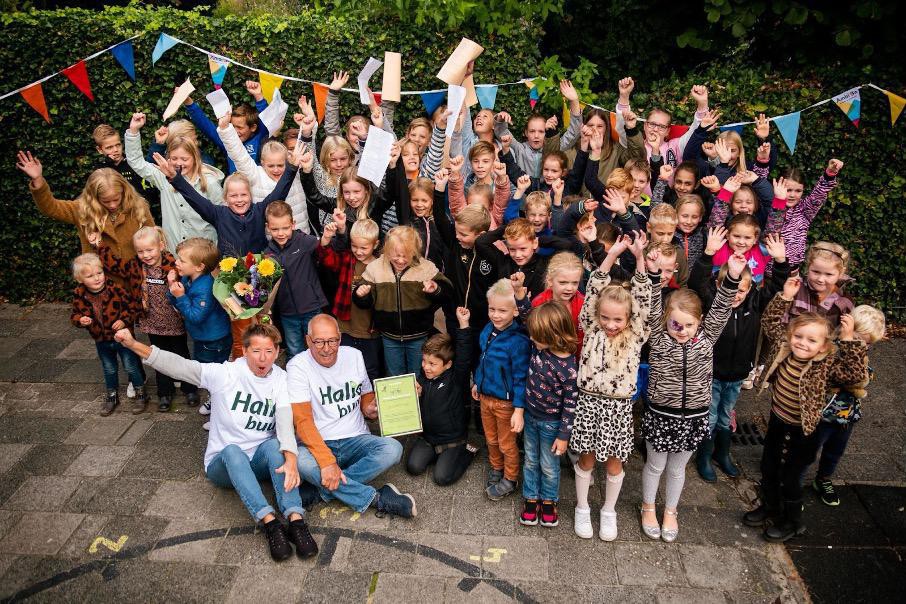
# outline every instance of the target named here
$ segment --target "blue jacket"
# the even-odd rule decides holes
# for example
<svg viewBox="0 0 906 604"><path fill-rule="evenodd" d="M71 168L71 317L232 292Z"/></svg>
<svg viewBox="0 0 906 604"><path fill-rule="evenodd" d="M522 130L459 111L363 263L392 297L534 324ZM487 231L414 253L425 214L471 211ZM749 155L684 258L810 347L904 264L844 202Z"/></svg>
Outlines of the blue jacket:
<svg viewBox="0 0 906 604"><path fill-rule="evenodd" d="M511 401L514 408L525 408L525 390L531 351L531 343L523 325L516 320L508 327L493 337L494 324L488 323L482 331L479 340L481 355L475 374L475 382L478 392L503 400Z"/></svg>
<svg viewBox="0 0 906 604"><path fill-rule="evenodd" d="M228 174L235 172L236 168L232 160L228 155L226 149L217 132L217 124L212 122L197 103L185 107L193 124L208 138L214 143L227 158ZM249 140L245 141L245 147L253 161L259 164L259 154L260 148L270 135L267 129L259 117L256 131ZM265 109L268 105L267 101L263 99L255 102L255 106L259 113Z"/></svg>
<svg viewBox="0 0 906 604"><path fill-rule="evenodd" d="M186 277L182 277L181 281L185 288L185 294L178 299L168 292L167 298L183 317L186 329L193 340L209 342L218 340L227 336L231 333L229 316L214 296L213 291L214 279L208 272L193 281Z"/></svg>

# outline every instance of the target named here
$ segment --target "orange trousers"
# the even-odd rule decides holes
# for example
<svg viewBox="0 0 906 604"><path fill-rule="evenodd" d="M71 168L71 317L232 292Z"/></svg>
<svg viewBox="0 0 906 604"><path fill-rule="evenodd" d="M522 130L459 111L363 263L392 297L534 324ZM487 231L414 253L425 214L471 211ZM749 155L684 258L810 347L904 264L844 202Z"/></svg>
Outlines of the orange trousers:
<svg viewBox="0 0 906 604"><path fill-rule="evenodd" d="M489 457L489 461L492 468L503 471L505 478L512 481L517 481L519 473L520 461L517 439L517 434L511 430L510 423L514 410L511 402L486 395L479 394L481 416Z"/></svg>

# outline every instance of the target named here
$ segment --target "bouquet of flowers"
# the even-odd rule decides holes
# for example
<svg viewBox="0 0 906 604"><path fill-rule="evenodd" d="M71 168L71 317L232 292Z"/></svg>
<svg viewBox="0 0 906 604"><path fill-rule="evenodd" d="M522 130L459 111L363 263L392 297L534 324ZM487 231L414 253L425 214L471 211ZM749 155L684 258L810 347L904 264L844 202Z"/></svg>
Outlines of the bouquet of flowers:
<svg viewBox="0 0 906 604"><path fill-rule="evenodd" d="M275 298L283 272L282 267L274 258L249 252L244 258L226 256L219 262L219 272L214 282L213 293L227 311L232 319L246 319L251 318L263 312L262 322L269 322L269 312Z"/></svg>

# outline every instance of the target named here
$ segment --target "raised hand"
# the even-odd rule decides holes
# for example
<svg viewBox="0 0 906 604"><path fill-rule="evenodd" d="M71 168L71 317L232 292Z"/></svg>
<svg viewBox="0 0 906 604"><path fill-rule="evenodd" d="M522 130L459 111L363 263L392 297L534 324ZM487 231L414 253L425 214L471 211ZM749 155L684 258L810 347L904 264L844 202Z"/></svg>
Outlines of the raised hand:
<svg viewBox="0 0 906 604"><path fill-rule="evenodd" d="M222 130L226 129L230 125L232 117L232 112L228 110L225 114L218 119L218 128Z"/></svg>
<svg viewBox="0 0 906 604"><path fill-rule="evenodd" d="M337 232L341 234L345 232L347 223L346 214L344 211L338 208L334 208L332 215L333 221L337 226Z"/></svg>
<svg viewBox="0 0 906 604"><path fill-rule="evenodd" d="M308 147L301 144L297 144L293 151L287 155L287 161L298 169L300 168L307 154L313 164L313 155Z"/></svg>
<svg viewBox="0 0 906 604"><path fill-rule="evenodd" d="M718 226L709 228L705 251L705 254L713 256L716 252L720 250L727 241L727 229L722 226Z"/></svg>
<svg viewBox="0 0 906 604"><path fill-rule="evenodd" d="M732 194L739 190L742 184L742 179L740 175L736 174L730 177L724 182L723 187L725 189Z"/></svg>
<svg viewBox="0 0 906 604"><path fill-rule="evenodd" d="M519 176L516 183L516 189L520 197L530 188L531 184L531 179L528 175L524 174Z"/></svg>
<svg viewBox="0 0 906 604"><path fill-rule="evenodd" d="M618 190L614 188L607 188L604 194L604 206L613 213L618 216L627 213L627 208L626 203Z"/></svg>
<svg viewBox="0 0 906 604"><path fill-rule="evenodd" d="M437 128L441 130L445 130L449 119L453 114L452 110L447 109L438 116L435 124Z"/></svg>
<svg viewBox="0 0 906 604"><path fill-rule="evenodd" d="M583 243L590 243L597 238L597 230L594 219L585 222L583 226L577 228L576 235L579 240Z"/></svg>
<svg viewBox="0 0 906 604"><path fill-rule="evenodd" d="M781 177L773 180L774 197L781 199L787 199L788 192L787 189L786 178Z"/></svg>
<svg viewBox="0 0 906 604"><path fill-rule="evenodd" d="M590 147L590 140L593 133L593 129L587 125L582 125L580 133L580 149L587 153Z"/></svg>
<svg viewBox="0 0 906 604"><path fill-rule="evenodd" d="M155 142L159 145L164 145L166 144L169 131L167 126L162 126L156 130L154 134Z"/></svg>
<svg viewBox="0 0 906 604"><path fill-rule="evenodd" d="M546 120L545 125L545 130L556 130L558 126L559 122L557 116L552 116Z"/></svg>
<svg viewBox="0 0 906 604"><path fill-rule="evenodd" d="M784 241L779 233L772 233L765 236L764 241L764 245L768 252L775 262L786 262L786 249Z"/></svg>
<svg viewBox="0 0 906 604"><path fill-rule="evenodd" d="M629 246L629 249L637 261L637 265L640 266L644 264L644 251L648 243L648 239L644 230L635 231L635 238Z"/></svg>
<svg viewBox="0 0 906 604"><path fill-rule="evenodd" d="M629 110L622 111L622 116L624 120L625 125L627 129L632 129L636 127L637 123L637 116L633 111Z"/></svg>
<svg viewBox="0 0 906 604"><path fill-rule="evenodd" d="M315 159L314 156L305 145L299 144L296 148L297 152L300 148L305 150L300 157L298 167L305 173L311 173L313 168Z"/></svg>
<svg viewBox="0 0 906 604"><path fill-rule="evenodd" d="M782 295L783 300L792 301L799 292L802 282L800 276L793 276L788 278L784 284Z"/></svg>
<svg viewBox="0 0 906 604"><path fill-rule="evenodd" d="M438 191L443 191L447 186L449 179L449 170L446 168L442 168L436 172L434 176L435 189Z"/></svg>
<svg viewBox="0 0 906 604"><path fill-rule="evenodd" d="M660 268L658 262L660 257L660 253L657 249L653 249L645 255L645 266L648 273L655 274L660 273Z"/></svg>
<svg viewBox="0 0 906 604"><path fill-rule="evenodd" d="M771 143L767 142L763 142L758 148L756 154L756 161L762 164L766 164L770 162Z"/></svg>
<svg viewBox="0 0 906 604"><path fill-rule="evenodd" d="M708 176L704 177L700 180L700 184L713 193L716 193L720 191L721 185L717 177L713 175Z"/></svg>
<svg viewBox="0 0 906 604"><path fill-rule="evenodd" d="M590 147L592 154L600 154L603 147L603 132L599 132L593 131L590 138Z"/></svg>
<svg viewBox="0 0 906 604"><path fill-rule="evenodd" d="M459 306L461 307L457 307L455 312L460 328L463 329L468 328L471 314L469 309L466 307Z"/></svg>
<svg viewBox="0 0 906 604"><path fill-rule="evenodd" d="M401 154L402 144L400 140L396 140L391 147L389 159L389 168L395 168L398 160Z"/></svg>
<svg viewBox="0 0 906 604"><path fill-rule="evenodd" d="M525 273L520 270L510 275L510 280L513 287L518 293L524 286L525 280Z"/></svg>
<svg viewBox="0 0 906 604"><path fill-rule="evenodd" d="M658 178L661 180L667 181L669 182L672 177L674 173L674 168L669 164L663 164L660 168Z"/></svg>
<svg viewBox="0 0 906 604"><path fill-rule="evenodd" d="M31 154L31 152L24 152L20 150L17 154L17 160L16 167L22 171L34 181L36 181L42 177L43 171L43 167L39 159Z"/></svg>
<svg viewBox="0 0 906 604"><path fill-rule="evenodd" d="M501 177L506 178L507 174L506 170L506 166L503 162L495 161L493 165L493 171L496 179Z"/></svg>
<svg viewBox="0 0 906 604"><path fill-rule="evenodd" d="M323 228L323 232L321 238L321 246L326 247L330 242L336 234L337 230L337 222L330 222L332 223L325 224Z"/></svg>
<svg viewBox="0 0 906 604"><path fill-rule="evenodd" d="M439 287L436 281L432 280L427 280L423 282L423 292L430 294L434 293L438 291Z"/></svg>
<svg viewBox="0 0 906 604"><path fill-rule="evenodd" d="M626 77L618 80L618 87L619 97L621 101L628 101L633 91L635 86L634 81L632 77Z"/></svg>
<svg viewBox="0 0 906 604"><path fill-rule="evenodd" d="M851 314L845 314L840 317L839 338L843 341L851 341L855 339L855 328L854 319Z"/></svg>
<svg viewBox="0 0 906 604"><path fill-rule="evenodd" d="M248 93L257 101L263 98L262 88L260 82L255 80L245 80L245 87Z"/></svg>
<svg viewBox="0 0 906 604"><path fill-rule="evenodd" d="M722 114L718 110L714 109L707 112L704 117L700 121L700 126L705 128L709 130L713 129L716 125Z"/></svg>
<svg viewBox="0 0 906 604"><path fill-rule="evenodd" d="M369 98L369 105L371 116L371 120L374 126L381 129L383 125L383 112L379 105L373 92L369 87L367 90Z"/></svg>
<svg viewBox="0 0 906 604"><path fill-rule="evenodd" d="M132 114L129 127L129 131L134 134L138 134L139 132L144 126L146 122L146 117L144 113L140 112L137 112Z"/></svg>
<svg viewBox="0 0 906 604"><path fill-rule="evenodd" d="M618 256L630 249L633 243L629 235L625 234L617 238L617 239L608 251L608 255Z"/></svg>
<svg viewBox="0 0 906 604"><path fill-rule="evenodd" d="M551 185L551 189L555 196L562 197L564 190L565 184L562 178L558 178L553 181Z"/></svg>
<svg viewBox="0 0 906 604"><path fill-rule="evenodd" d="M342 71L333 73L333 78L329 86L329 89L335 92L338 92L345 86L349 79L349 72Z"/></svg>
<svg viewBox="0 0 906 604"><path fill-rule="evenodd" d="M168 180L172 180L178 174L175 168L171 166L167 159L163 157L160 153L155 152L152 157L157 167L160 171Z"/></svg>
<svg viewBox="0 0 906 604"><path fill-rule="evenodd" d="M451 173L460 173L464 164L464 158L462 155L450 157L449 164L449 169Z"/></svg>
<svg viewBox="0 0 906 604"><path fill-rule="evenodd" d="M693 85L690 92L691 95L696 102L698 107L701 108L707 107L708 103L708 90L706 86L702 85Z"/></svg>
<svg viewBox="0 0 906 604"><path fill-rule="evenodd" d="M734 279L739 279L741 276L743 271L747 265L747 261L744 254L740 252L736 252L730 256L727 261L728 269L728 274Z"/></svg>
<svg viewBox="0 0 906 604"><path fill-rule="evenodd" d="M599 206L599 202L594 199L588 199L583 202L584 213L593 213Z"/></svg>
<svg viewBox="0 0 906 604"><path fill-rule="evenodd" d="M764 113L758 115L755 121L754 129L756 137L760 139L765 139L769 136L770 132L770 124Z"/></svg>
<svg viewBox="0 0 906 604"><path fill-rule="evenodd" d="M511 144L513 139L511 134L503 134L499 139L501 147L500 152L504 155L509 154Z"/></svg>
<svg viewBox="0 0 906 604"><path fill-rule="evenodd" d="M746 170L740 173L739 174L742 184L750 185L758 179L758 175L754 172L750 170Z"/></svg>
<svg viewBox="0 0 906 604"><path fill-rule="evenodd" d="M564 99L570 102L579 100L578 94L571 82L568 80L560 80L559 87L562 95Z"/></svg>
<svg viewBox="0 0 906 604"><path fill-rule="evenodd" d="M730 162L732 157L731 152L728 146L723 138L718 138L714 145L714 148L719 159L721 163L726 164Z"/></svg>
<svg viewBox="0 0 906 604"><path fill-rule="evenodd" d="M717 157L717 151L716 153L715 143L707 141L702 144L702 150L706 157L710 159L713 159Z"/></svg>
<svg viewBox="0 0 906 604"><path fill-rule="evenodd" d="M837 175L844 165L842 161L838 159L830 159L826 171L828 175L835 176Z"/></svg>
<svg viewBox="0 0 906 604"><path fill-rule="evenodd" d="M512 124L512 118L510 114L505 111L501 111L494 115L494 121L500 122L504 122L510 125Z"/></svg>

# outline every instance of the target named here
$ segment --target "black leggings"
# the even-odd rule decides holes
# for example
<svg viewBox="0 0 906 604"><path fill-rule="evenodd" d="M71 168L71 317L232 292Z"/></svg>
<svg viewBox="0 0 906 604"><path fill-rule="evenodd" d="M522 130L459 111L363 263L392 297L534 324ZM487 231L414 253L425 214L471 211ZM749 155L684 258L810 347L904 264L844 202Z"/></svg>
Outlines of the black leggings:
<svg viewBox="0 0 906 604"><path fill-rule="evenodd" d="M186 359L190 358L186 334L176 336L148 334L151 344L162 350L174 353L179 355ZM158 396L165 396L172 397L175 392L174 379L158 371L156 372L157 390ZM196 386L182 380L180 390L186 394L198 391Z"/></svg>
<svg viewBox="0 0 906 604"><path fill-rule="evenodd" d="M781 497L785 500L794 501L802 499L803 492L800 480L802 474L814 459L815 453L814 439L804 435L801 425L791 425L784 422L772 412L770 418L767 433L765 437L761 466L762 479L761 484L764 494L772 503L776 503Z"/></svg>
<svg viewBox="0 0 906 604"><path fill-rule="evenodd" d="M436 453L434 447L422 438L418 436L406 460L406 471L413 475L419 475L425 472L431 463L435 463L433 474L433 481L440 486L446 486L454 483L462 476L474 458L475 453L468 450L465 443L443 450L440 454Z"/></svg>

